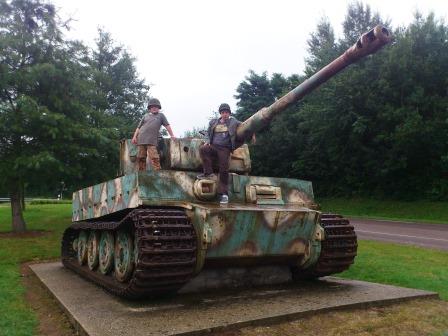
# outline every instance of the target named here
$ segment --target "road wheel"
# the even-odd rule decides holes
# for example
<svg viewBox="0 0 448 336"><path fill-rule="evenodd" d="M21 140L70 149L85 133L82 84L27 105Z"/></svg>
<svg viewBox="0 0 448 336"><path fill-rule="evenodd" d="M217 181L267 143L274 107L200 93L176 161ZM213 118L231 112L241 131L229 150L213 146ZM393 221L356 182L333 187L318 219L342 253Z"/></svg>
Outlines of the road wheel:
<svg viewBox="0 0 448 336"><path fill-rule="evenodd" d="M112 232L107 231L103 231L101 235L99 246L99 271L103 274L108 274L111 270L113 266L114 258L114 237Z"/></svg>
<svg viewBox="0 0 448 336"><path fill-rule="evenodd" d="M118 281L122 282L126 282L130 277L132 273L134 267L133 246L132 236L127 232L123 231L118 231L115 242L115 276Z"/></svg>
<svg viewBox="0 0 448 336"><path fill-rule="evenodd" d="M77 255L78 261L80 265L84 265L86 263L87 259L87 232L83 230L84 231L81 231L78 237L77 250Z"/></svg>
<svg viewBox="0 0 448 336"><path fill-rule="evenodd" d="M90 233L87 245L87 253L88 257L87 260L88 266L90 270L94 270L97 268L99 261L99 234L97 231L93 230Z"/></svg>

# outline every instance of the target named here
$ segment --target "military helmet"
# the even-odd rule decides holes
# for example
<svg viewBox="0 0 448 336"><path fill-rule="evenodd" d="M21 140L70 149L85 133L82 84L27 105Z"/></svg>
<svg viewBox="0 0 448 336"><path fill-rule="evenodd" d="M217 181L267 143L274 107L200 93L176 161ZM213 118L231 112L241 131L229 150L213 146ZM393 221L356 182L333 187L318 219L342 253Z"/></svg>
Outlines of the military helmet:
<svg viewBox="0 0 448 336"><path fill-rule="evenodd" d="M222 103L219 107L219 113L221 113L222 111L229 110L227 111L231 112L230 106L226 103Z"/></svg>
<svg viewBox="0 0 448 336"><path fill-rule="evenodd" d="M152 106L156 106L160 108L161 110L161 105L159 100L156 98L151 98L148 103L148 109Z"/></svg>

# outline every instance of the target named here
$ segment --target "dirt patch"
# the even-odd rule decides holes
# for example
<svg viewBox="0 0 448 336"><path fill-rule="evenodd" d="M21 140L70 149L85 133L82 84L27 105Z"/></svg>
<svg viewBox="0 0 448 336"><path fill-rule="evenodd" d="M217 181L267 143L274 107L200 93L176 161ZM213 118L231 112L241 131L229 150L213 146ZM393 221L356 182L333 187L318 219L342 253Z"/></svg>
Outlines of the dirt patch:
<svg viewBox="0 0 448 336"><path fill-rule="evenodd" d="M258 327L250 327L239 329L212 333L213 336L258 336L265 335L273 336L296 335L306 336L319 335L340 336L344 335L365 336L382 336L386 335L407 336L438 335L443 336L448 335L448 302L436 299L420 299L389 306L347 310L319 313L312 316L287 322Z"/></svg>
<svg viewBox="0 0 448 336"><path fill-rule="evenodd" d="M3 238L32 238L50 235L52 231L38 230L30 230L23 232L19 233L11 232L0 232L0 239Z"/></svg>
<svg viewBox="0 0 448 336"><path fill-rule="evenodd" d="M21 274L26 291L25 298L37 315L39 323L38 328L38 335L45 336L75 336L79 335L74 329L58 304L47 291L29 267L29 263L21 264Z"/></svg>

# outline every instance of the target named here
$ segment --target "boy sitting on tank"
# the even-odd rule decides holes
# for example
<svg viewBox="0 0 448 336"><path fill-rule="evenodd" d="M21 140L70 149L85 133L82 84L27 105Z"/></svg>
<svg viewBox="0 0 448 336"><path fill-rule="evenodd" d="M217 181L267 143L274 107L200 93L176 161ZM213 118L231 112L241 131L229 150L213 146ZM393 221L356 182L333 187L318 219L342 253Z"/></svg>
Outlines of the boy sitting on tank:
<svg viewBox="0 0 448 336"><path fill-rule="evenodd" d="M201 146L199 150L203 165L203 173L197 176L198 179L211 179L215 178L212 167L213 161L217 159L219 176L217 190L220 204L228 204L229 161L231 152L242 144L237 142L236 133L238 125L242 123L231 116L231 111L230 106L226 103L222 103L219 107L220 118L211 119L207 132L208 138L208 142Z"/></svg>
<svg viewBox="0 0 448 336"><path fill-rule="evenodd" d="M155 98L150 98L148 105L148 113L142 118L135 131L132 139L132 143L138 145L138 167L139 171L146 171L147 156L153 170L157 171L161 169L160 162L160 158L157 149L158 138L160 129L162 125L164 126L170 135L171 139L175 139L175 137L171 127L165 115L161 111L161 105L159 100Z"/></svg>

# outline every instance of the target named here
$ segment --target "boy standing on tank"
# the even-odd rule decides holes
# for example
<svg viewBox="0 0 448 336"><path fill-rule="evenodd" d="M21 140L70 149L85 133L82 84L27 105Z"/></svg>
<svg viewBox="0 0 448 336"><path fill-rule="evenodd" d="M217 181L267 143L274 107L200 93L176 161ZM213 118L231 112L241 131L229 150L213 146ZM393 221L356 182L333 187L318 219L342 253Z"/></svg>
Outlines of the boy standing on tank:
<svg viewBox="0 0 448 336"><path fill-rule="evenodd" d="M219 177L217 191L219 195L219 200L221 204L227 204L228 202L229 161L231 152L238 147L236 140L236 129L241 122L231 116L231 110L229 105L223 102L219 107L220 118L212 119L209 124L208 131L208 136L209 142L201 146L199 150L203 165L203 173L197 176L198 179L205 179L214 177L212 165L214 159L218 159Z"/></svg>
<svg viewBox="0 0 448 336"><path fill-rule="evenodd" d="M160 163L160 159L157 148L159 133L162 124L166 129L172 139L176 139L168 121L164 114L160 112L161 108L161 105L159 100L155 98L151 98L147 106L148 112L141 120L135 131L132 139L132 143L138 145L138 165L139 171L146 171L146 161L148 157L153 170L157 171L161 169Z"/></svg>

